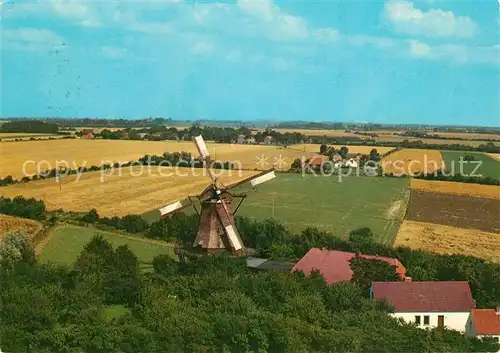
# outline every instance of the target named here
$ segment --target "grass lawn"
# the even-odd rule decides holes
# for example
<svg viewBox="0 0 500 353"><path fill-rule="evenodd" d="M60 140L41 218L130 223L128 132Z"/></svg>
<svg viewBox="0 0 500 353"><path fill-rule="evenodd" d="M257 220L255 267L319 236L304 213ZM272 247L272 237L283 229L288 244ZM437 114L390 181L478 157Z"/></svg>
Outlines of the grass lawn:
<svg viewBox="0 0 500 353"><path fill-rule="evenodd" d="M402 178L366 177L348 177L339 182L337 176L318 176L287 173L279 173L275 179L267 183L259 185L254 192L246 185L232 191L247 191L247 197L236 214L258 219L265 219L273 216L273 196L274 198L274 217L286 225L291 231L297 232L309 226L317 227L329 231L338 236L346 237L350 231L365 226L371 229L377 241L387 244L392 244L404 216L409 195L409 185L408 179Z"/></svg>
<svg viewBox="0 0 500 353"><path fill-rule="evenodd" d="M86 245L96 233L99 233L115 247L122 245L127 245L133 251L140 261L149 262L157 255L164 253L173 254L173 248L159 243L155 243L147 239L136 239L109 232L105 232L91 228L86 228L74 226L60 226L53 230L48 236L48 240L41 252L39 257L41 262L48 262L66 264L72 264Z"/></svg>
<svg viewBox="0 0 500 353"><path fill-rule="evenodd" d="M468 155L474 156L474 162L470 163L463 163L463 173L467 176L473 172L477 165L477 161L481 161L481 165L475 172L475 174L481 174L482 176L486 176L498 178L500 175L500 162L494 159L483 153L472 152L452 151L441 151L442 157L445 163L447 171L453 171L453 165L454 167L454 174L460 174L460 166L459 162L461 157Z"/></svg>

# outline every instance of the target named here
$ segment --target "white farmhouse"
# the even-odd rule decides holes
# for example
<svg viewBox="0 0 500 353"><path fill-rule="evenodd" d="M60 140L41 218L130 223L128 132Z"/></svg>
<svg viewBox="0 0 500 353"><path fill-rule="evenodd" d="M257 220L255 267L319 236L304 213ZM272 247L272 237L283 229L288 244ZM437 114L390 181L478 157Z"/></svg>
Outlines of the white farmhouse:
<svg viewBox="0 0 500 353"><path fill-rule="evenodd" d="M400 318L409 323L415 323L422 328L427 328L444 327L458 331L465 332L467 322L471 311L475 306L468 282L458 281L432 282L418 282L407 281L403 282L373 282L370 291L370 295L373 299L380 300L386 298L389 303L394 307L395 311L392 316Z"/></svg>
<svg viewBox="0 0 500 353"><path fill-rule="evenodd" d="M492 338L500 343L500 306L495 309L472 309L469 319L466 326L466 335L479 338Z"/></svg>

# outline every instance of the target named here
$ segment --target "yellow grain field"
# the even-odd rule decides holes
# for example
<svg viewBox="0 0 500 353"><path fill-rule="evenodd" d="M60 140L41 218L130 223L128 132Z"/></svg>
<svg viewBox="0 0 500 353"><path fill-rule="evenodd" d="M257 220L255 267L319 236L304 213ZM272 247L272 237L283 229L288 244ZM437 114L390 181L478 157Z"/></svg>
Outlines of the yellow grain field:
<svg viewBox="0 0 500 353"><path fill-rule="evenodd" d="M484 185L468 183L441 181L433 181L418 179L411 179L411 186L412 190L420 190L430 192L462 195L476 197L481 197L495 199L500 199L500 186L490 185Z"/></svg>
<svg viewBox="0 0 500 353"><path fill-rule="evenodd" d="M443 254L457 254L478 257L489 261L500 262L500 236L497 234L485 232L479 230L458 228L442 225L412 221L404 221L401 226L393 246L403 246L411 248Z"/></svg>
<svg viewBox="0 0 500 353"><path fill-rule="evenodd" d="M497 154L493 153L487 153L485 154L492 158L498 161L500 161L500 155L498 152Z"/></svg>
<svg viewBox="0 0 500 353"><path fill-rule="evenodd" d="M349 153L354 153L369 154L373 148L377 149L378 153L384 154L394 149L394 147L372 146L368 146L338 145L328 145L339 149L344 146L348 148ZM298 150L305 151L319 153L320 148L321 144L298 144L290 147Z"/></svg>
<svg viewBox="0 0 500 353"><path fill-rule="evenodd" d="M118 169L84 173L80 175L80 180L75 174L62 179L61 185L54 179L49 179L17 184L6 187L0 188L0 195L6 197L14 197L19 195L29 198L43 199L49 211L61 208L67 211L84 212L96 207L100 215L107 216L134 214L140 214L173 201L183 199L189 195L193 196L199 194L204 188L210 184L210 179L204 169L165 167L143 167L138 166ZM214 170L214 173L218 173L223 184L228 185L256 173L252 171L230 171Z"/></svg>
<svg viewBox="0 0 500 353"><path fill-rule="evenodd" d="M451 138L472 139L491 140L495 140L500 141L500 134L492 134L470 133L464 133L432 132L428 132L428 133L433 135L434 134L438 135L442 137Z"/></svg>
<svg viewBox="0 0 500 353"><path fill-rule="evenodd" d="M6 215L0 213L0 238L6 234L13 231L20 231L24 232L29 235L32 236L40 231L44 227L41 223L33 220L20 218Z"/></svg>
<svg viewBox="0 0 500 353"><path fill-rule="evenodd" d="M392 173L395 175L411 175L420 172L425 172L430 173L443 167L443 162L440 151L434 150L412 149L402 149L404 150L397 151L384 158L381 163L383 169L385 173Z"/></svg>
<svg viewBox="0 0 500 353"><path fill-rule="evenodd" d="M387 142L395 143L393 142L403 142L405 139L411 142L416 141L421 141L426 144L437 144L444 145L457 144L466 145L474 147L478 147L479 145L487 143L491 141L482 141L462 140L431 138L420 138L404 136L392 136L386 135L388 136L380 136L375 140L380 143Z"/></svg>
<svg viewBox="0 0 500 353"><path fill-rule="evenodd" d="M55 134L47 133L20 133L14 132L12 133L0 133L0 138L7 137L24 137L29 136L27 137L36 136L51 136Z"/></svg>
<svg viewBox="0 0 500 353"><path fill-rule="evenodd" d="M171 141L157 141L103 140L94 140L77 139L73 140L31 141L20 143L0 143L0 177L11 175L16 178L24 177L26 171L28 175L54 168L67 162L71 168L75 169L79 166L88 166L133 161L147 154L161 155L165 152L178 152L182 151L191 152L194 157L198 155L195 145L190 141L181 142ZM295 159L302 156L311 157L315 153L303 152L292 149L273 146L225 144L209 143L207 145L213 159L224 161L238 161L243 169L267 169L275 166L277 170L288 170Z"/></svg>

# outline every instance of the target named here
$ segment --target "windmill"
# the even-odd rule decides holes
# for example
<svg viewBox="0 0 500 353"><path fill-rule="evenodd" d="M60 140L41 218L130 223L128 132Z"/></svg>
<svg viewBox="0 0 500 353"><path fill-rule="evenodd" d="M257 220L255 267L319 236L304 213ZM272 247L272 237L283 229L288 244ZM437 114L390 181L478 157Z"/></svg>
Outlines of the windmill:
<svg viewBox="0 0 500 353"><path fill-rule="evenodd" d="M161 217L166 217L190 206L194 207L200 218L199 223L199 228L193 244L193 249L208 254L221 252L227 249L236 255L245 254L246 250L237 229L235 225L234 216L246 196L245 194L240 194L232 193L230 189L249 181L253 187L275 178L274 168L263 171L257 174L239 181L229 186L223 185L219 179L214 176L209 166L211 160L207 147L201 135L193 138L195 144L212 183L206 187L193 203L191 196L181 201L176 201L158 209L158 211ZM233 210L233 200L238 197L240 200L237 206ZM199 202L201 205L200 211L197 210L194 204Z"/></svg>

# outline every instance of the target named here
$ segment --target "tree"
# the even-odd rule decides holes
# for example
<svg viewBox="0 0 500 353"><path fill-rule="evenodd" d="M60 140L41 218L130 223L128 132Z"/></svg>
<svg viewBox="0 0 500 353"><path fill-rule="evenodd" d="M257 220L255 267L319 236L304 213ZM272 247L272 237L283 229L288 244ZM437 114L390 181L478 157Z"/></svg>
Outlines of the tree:
<svg viewBox="0 0 500 353"><path fill-rule="evenodd" d="M325 144L321 144L320 148L319 153L323 155L326 155L328 148L329 147Z"/></svg>
<svg viewBox="0 0 500 353"><path fill-rule="evenodd" d="M24 262L30 264L36 263L36 257L35 252L30 240L29 236L25 233L17 231L7 233L4 237L0 238L0 264L7 265L11 266L18 262Z"/></svg>
<svg viewBox="0 0 500 353"><path fill-rule="evenodd" d="M344 146L340 148L339 152L338 152L340 156L344 159L347 157L348 151L349 151L347 147Z"/></svg>
<svg viewBox="0 0 500 353"><path fill-rule="evenodd" d="M370 151L370 155L369 159L373 161L377 162L381 160L381 156L380 155L375 148Z"/></svg>
<svg viewBox="0 0 500 353"><path fill-rule="evenodd" d="M349 241L356 243L367 243L372 241L373 239L373 235L369 227L363 227L350 232L349 235Z"/></svg>
<svg viewBox="0 0 500 353"><path fill-rule="evenodd" d="M351 269L352 269L353 273L352 281L363 289L366 295L368 295L368 289L373 281L399 281L402 279L396 271L396 266L390 264L381 260L366 259L358 256L355 256L349 260Z"/></svg>
<svg viewBox="0 0 500 353"><path fill-rule="evenodd" d="M96 209L91 209L88 213L84 215L81 219L84 222L93 224L99 221L99 215Z"/></svg>

